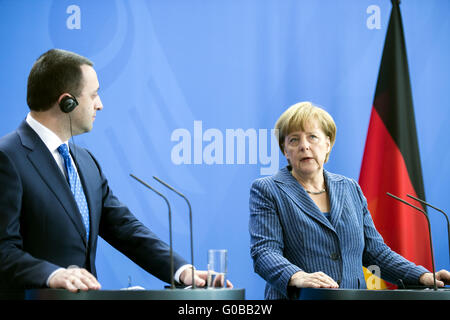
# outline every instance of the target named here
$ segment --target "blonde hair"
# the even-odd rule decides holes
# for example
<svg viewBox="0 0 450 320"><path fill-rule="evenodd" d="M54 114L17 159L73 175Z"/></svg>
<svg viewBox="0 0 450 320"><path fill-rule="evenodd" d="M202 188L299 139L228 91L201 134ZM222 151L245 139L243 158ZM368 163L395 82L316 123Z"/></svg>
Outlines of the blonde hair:
<svg viewBox="0 0 450 320"><path fill-rule="evenodd" d="M312 120L316 120L324 133L330 140L330 152L327 153L325 160L327 162L332 148L335 142L337 129L334 121L330 114L323 109L314 105L310 102L299 102L290 107L280 116L275 125L275 128L278 132L278 140L280 149L284 154L284 144L286 136L295 131L304 130L305 125Z"/></svg>

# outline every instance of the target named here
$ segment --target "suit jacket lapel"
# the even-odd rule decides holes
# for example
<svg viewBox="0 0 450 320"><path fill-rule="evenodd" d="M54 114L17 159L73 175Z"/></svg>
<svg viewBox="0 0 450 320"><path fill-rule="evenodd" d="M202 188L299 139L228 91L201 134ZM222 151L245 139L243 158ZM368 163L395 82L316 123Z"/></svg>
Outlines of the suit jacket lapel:
<svg viewBox="0 0 450 320"><path fill-rule="evenodd" d="M328 195L330 200L330 205L331 225L336 226L342 214L344 207L346 206L345 199L347 199L344 194L346 192L342 177L328 172L324 169L324 176L328 191Z"/></svg>
<svg viewBox="0 0 450 320"><path fill-rule="evenodd" d="M38 135L33 131L24 120L17 131L24 147L30 150L28 154L28 158L45 183L46 183L65 210L65 213L69 216L86 245L86 232L78 208L67 181L64 175L59 168L50 152Z"/></svg>
<svg viewBox="0 0 450 320"><path fill-rule="evenodd" d="M287 168L283 168L275 175L274 179L278 184L281 190L286 193L289 198L306 214L312 217L325 226L334 231L335 231L334 227L330 222L320 210L314 202L308 195L304 189L291 174Z"/></svg>

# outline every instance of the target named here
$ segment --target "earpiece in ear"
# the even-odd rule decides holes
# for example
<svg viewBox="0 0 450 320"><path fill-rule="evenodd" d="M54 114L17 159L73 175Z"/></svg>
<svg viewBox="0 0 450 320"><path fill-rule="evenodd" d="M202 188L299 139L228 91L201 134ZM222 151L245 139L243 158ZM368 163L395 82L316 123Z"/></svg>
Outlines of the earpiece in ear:
<svg viewBox="0 0 450 320"><path fill-rule="evenodd" d="M78 104L78 102L75 97L74 98L71 94L70 96L66 96L62 98L59 104L61 111L65 113L69 113L73 111Z"/></svg>

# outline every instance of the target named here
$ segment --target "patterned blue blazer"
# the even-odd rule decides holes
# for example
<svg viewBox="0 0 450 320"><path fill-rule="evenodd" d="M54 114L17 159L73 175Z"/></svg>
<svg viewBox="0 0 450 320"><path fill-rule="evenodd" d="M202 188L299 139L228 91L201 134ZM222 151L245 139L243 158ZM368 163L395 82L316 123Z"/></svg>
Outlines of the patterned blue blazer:
<svg viewBox="0 0 450 320"><path fill-rule="evenodd" d="M380 269L382 278L396 284L400 279L406 284L418 284L419 276L428 271L421 266L417 266L391 250L385 243L375 227L367 206L367 202L357 182L343 176L323 171L330 201L330 219L325 216L286 167L278 171L275 175L254 180L250 192L250 212L249 229L251 241L250 249L255 272L266 280L265 299L284 299L289 298L288 282L292 275L301 270L309 273L322 271L335 280L343 288L366 288L362 266L377 265Z"/></svg>

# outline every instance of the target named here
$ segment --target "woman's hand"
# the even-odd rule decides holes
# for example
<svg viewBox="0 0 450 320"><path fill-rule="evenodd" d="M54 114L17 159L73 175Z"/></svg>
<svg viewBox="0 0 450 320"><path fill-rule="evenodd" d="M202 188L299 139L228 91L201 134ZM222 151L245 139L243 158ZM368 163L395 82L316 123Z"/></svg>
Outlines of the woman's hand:
<svg viewBox="0 0 450 320"><path fill-rule="evenodd" d="M334 280L323 272L307 273L303 271L299 271L292 276L289 282L289 286L294 286L300 288L310 287L311 288L338 288L339 286Z"/></svg>
<svg viewBox="0 0 450 320"><path fill-rule="evenodd" d="M450 272L446 270L441 270L438 272L436 272L436 286L438 287L442 287L447 284L450 284ZM419 282L423 285L430 286L434 285L433 273L423 273L419 279Z"/></svg>

